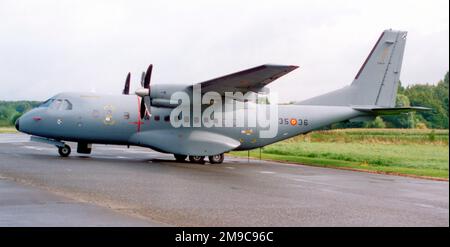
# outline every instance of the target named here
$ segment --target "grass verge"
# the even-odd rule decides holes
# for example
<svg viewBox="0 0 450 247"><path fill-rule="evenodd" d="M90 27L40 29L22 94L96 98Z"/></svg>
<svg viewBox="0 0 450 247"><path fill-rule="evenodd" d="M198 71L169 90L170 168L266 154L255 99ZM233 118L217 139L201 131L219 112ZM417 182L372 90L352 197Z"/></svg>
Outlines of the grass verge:
<svg viewBox="0 0 450 247"><path fill-rule="evenodd" d="M448 180L449 157L448 136L448 130L412 130L385 130L360 129L356 130L344 130L318 131L264 147L262 151L262 159L278 161L283 161L321 167L328 167L391 174L443 179ZM247 151L231 152L231 155L246 157ZM249 155L254 158L259 158L259 150L252 150Z"/></svg>
<svg viewBox="0 0 450 247"><path fill-rule="evenodd" d="M13 127L0 127L0 133L15 133L18 131Z"/></svg>

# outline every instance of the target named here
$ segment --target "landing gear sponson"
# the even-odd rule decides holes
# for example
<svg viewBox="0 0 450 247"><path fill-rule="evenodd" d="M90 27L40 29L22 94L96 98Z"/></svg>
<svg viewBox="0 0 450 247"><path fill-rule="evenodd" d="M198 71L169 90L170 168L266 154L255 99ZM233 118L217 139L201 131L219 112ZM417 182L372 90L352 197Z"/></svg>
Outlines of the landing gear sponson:
<svg viewBox="0 0 450 247"><path fill-rule="evenodd" d="M191 156L174 154L176 161L180 162L184 162L188 156L189 161L192 163L204 164L205 162L205 156ZM223 163L224 159L224 155L223 153L221 154L210 156L208 156L209 162L212 164L218 164Z"/></svg>
<svg viewBox="0 0 450 247"><path fill-rule="evenodd" d="M43 143L54 145L58 148L58 152L60 156L64 157L68 157L71 152L70 146L61 141L40 137L35 136L31 136L30 140ZM184 162L188 158L191 163L205 164L205 156L191 156L174 154L175 159L179 162ZM89 143L79 142L77 146L77 152L84 154L90 154L92 149L92 144ZM219 164L223 163L224 159L224 153L215 155L212 156L208 156L209 162L212 164Z"/></svg>

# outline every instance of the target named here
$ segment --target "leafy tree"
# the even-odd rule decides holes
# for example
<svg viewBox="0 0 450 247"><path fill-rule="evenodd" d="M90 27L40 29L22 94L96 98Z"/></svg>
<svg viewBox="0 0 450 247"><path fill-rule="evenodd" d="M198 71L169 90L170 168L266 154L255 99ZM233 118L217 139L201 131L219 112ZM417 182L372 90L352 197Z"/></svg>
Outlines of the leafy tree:
<svg viewBox="0 0 450 247"><path fill-rule="evenodd" d="M431 108L431 111L425 111L417 113L418 120L425 123L427 127L434 128L449 128L448 111L448 87L446 93L441 91L446 88L425 84L427 85L414 85L409 87L405 90L405 94L409 99L412 106L422 106ZM447 95L447 107L445 104L445 99L439 98L446 95Z"/></svg>
<svg viewBox="0 0 450 247"><path fill-rule="evenodd" d="M383 120L380 116L377 116L374 120L366 123L365 126L367 128L386 128L386 125Z"/></svg>
<svg viewBox="0 0 450 247"><path fill-rule="evenodd" d="M10 126L14 124L16 119L20 117L22 114L39 105L40 103L41 102L33 101L0 101L0 126Z"/></svg>
<svg viewBox="0 0 450 247"><path fill-rule="evenodd" d="M412 113L407 113L394 116L383 116L382 118L385 122L387 127L392 128L414 128L416 124L416 117L414 112L410 112ZM398 92L396 99L396 107L409 107L410 103L409 99L406 95L399 93Z"/></svg>
<svg viewBox="0 0 450 247"><path fill-rule="evenodd" d="M10 121L11 125L14 125L17 119L23 115L22 113L17 113L14 115L13 116Z"/></svg>

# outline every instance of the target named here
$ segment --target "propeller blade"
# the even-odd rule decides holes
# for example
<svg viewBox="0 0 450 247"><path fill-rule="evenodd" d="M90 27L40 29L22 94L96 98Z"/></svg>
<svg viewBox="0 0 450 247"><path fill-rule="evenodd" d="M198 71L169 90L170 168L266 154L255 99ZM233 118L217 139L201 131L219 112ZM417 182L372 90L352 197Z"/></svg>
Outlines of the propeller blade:
<svg viewBox="0 0 450 247"><path fill-rule="evenodd" d="M140 115L141 119L149 119L150 115L150 109L146 107L148 106L146 105L150 106L150 100L149 96L146 96L142 98L140 108Z"/></svg>
<svg viewBox="0 0 450 247"><path fill-rule="evenodd" d="M130 76L131 76L130 72L129 72L126 78L124 89L123 88L123 93L124 95L128 95L129 94L130 84Z"/></svg>
<svg viewBox="0 0 450 247"><path fill-rule="evenodd" d="M141 86L144 87L144 84L145 72L142 72L141 77Z"/></svg>
<svg viewBox="0 0 450 247"><path fill-rule="evenodd" d="M140 108L140 115L141 119L144 119L146 111L146 108L145 103L143 98L142 97Z"/></svg>
<svg viewBox="0 0 450 247"><path fill-rule="evenodd" d="M144 101L146 108L147 112L145 113L149 114L146 116L150 117L151 115L151 101L149 95L148 97L144 97ZM150 107L147 107L148 106Z"/></svg>
<svg viewBox="0 0 450 247"><path fill-rule="evenodd" d="M153 65L151 64L150 64L145 74L144 82L143 87L145 88L149 88L150 82L151 81L152 69Z"/></svg>
<svg viewBox="0 0 450 247"><path fill-rule="evenodd" d="M150 64L146 72L142 74L141 81L141 83L143 87L148 92L141 92L144 94L137 94L142 97L141 98L140 115L141 119L148 118L150 115L150 107L151 109L150 100L150 84L152 72L153 65L151 64ZM144 90L140 90L143 91L145 91Z"/></svg>

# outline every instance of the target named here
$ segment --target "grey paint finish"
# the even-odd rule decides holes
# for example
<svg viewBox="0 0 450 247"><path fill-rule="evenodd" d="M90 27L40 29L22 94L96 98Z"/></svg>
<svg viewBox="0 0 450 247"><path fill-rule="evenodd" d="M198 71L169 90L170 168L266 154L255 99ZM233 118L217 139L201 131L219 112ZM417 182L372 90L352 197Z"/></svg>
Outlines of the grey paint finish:
<svg viewBox="0 0 450 247"><path fill-rule="evenodd" d="M317 106L279 105L276 121L278 128L277 134L273 139L259 138L260 127L250 128L246 127L174 128L165 118L170 115L172 108L151 107L152 117L147 120L138 118L138 97L129 95L104 95L89 93L62 93L54 97L60 99L67 99L74 105L71 111L57 110L50 108L38 108L26 114L20 118L20 130L23 132L60 140L131 145L135 145L152 148L156 150L171 153L191 155L211 155L225 152L235 149L243 150L252 149L289 138L335 122L343 121L364 114L349 107L331 106L332 107ZM289 119L308 119L308 125L296 126L279 122L278 118ZM263 111L259 108L268 108L268 105L256 105L255 110ZM250 136L241 132L248 129L254 130ZM32 119L36 117L42 118L38 121ZM159 116L159 121L155 121L155 116ZM240 143L239 139L244 139L244 143ZM129 116L126 120L124 116Z"/></svg>
<svg viewBox="0 0 450 247"><path fill-rule="evenodd" d="M90 93L63 93L56 95L55 99L71 101L72 110L60 110L49 107L40 107L25 114L19 120L20 131L30 134L58 140L91 143L134 145L151 148L157 151L176 154L208 156L220 154L233 150L246 150L260 147L298 135L334 123L351 119L359 119L378 114L373 108L384 107L383 112L399 112L397 108L391 109L395 101L396 93L406 39L406 32L385 30L351 85L345 88L292 105L278 105L278 114L275 118L278 130L272 138L260 138L261 126L196 128L188 127L174 128L167 119L174 107L166 107L171 95L179 91L190 93L192 103L192 86L175 84L171 85L156 85L144 90L148 93L143 98L152 115L150 119L141 119L139 109L141 98L133 95L106 95ZM200 83L208 90L216 90L222 94L226 91L233 92L237 91L246 92L262 88L269 83L297 68L297 66L264 65ZM267 112L268 105L257 105L245 109L247 115L253 111ZM301 119L306 124L288 124L293 119ZM190 115L191 127L194 118ZM413 110L404 108L403 112Z"/></svg>
<svg viewBox="0 0 450 247"><path fill-rule="evenodd" d="M92 157L76 155L66 158L56 157L54 148L40 143L13 143L14 139L21 141L27 139L19 135L0 135L0 174L5 177L22 181L54 190L69 198L88 201L94 204L127 212L133 212L149 220L179 226L444 226L449 227L449 189L448 182L442 182L402 177L278 163L252 160L248 164L246 159L227 158L226 162L220 165L201 165L172 162L172 156L137 147L131 147L95 145ZM40 216L33 211L28 215L32 218ZM46 197L39 197L34 200L46 201ZM80 209L79 214L87 211Z"/></svg>

